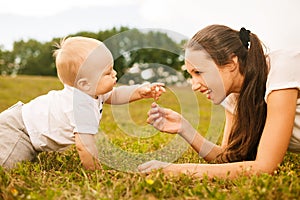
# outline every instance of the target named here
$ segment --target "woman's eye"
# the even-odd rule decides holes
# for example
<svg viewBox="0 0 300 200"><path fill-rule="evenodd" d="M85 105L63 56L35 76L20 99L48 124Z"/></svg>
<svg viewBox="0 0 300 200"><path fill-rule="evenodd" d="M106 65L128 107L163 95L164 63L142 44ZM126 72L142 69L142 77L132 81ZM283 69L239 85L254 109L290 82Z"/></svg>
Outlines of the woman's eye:
<svg viewBox="0 0 300 200"><path fill-rule="evenodd" d="M195 71L195 74L199 75L203 72L198 71Z"/></svg>

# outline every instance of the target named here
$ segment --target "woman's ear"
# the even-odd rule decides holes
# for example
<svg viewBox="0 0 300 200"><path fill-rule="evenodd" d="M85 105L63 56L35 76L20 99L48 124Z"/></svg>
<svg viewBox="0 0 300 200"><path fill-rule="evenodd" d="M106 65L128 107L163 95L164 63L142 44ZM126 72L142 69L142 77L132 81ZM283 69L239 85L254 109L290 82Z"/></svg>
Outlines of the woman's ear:
<svg viewBox="0 0 300 200"><path fill-rule="evenodd" d="M76 86L77 86L78 89L82 91L86 91L86 92L90 90L91 89L91 85L90 84L86 78L80 78L77 82Z"/></svg>
<svg viewBox="0 0 300 200"><path fill-rule="evenodd" d="M230 72L234 71L239 68L238 57L235 55L233 55L231 59L232 62L228 64L228 68Z"/></svg>

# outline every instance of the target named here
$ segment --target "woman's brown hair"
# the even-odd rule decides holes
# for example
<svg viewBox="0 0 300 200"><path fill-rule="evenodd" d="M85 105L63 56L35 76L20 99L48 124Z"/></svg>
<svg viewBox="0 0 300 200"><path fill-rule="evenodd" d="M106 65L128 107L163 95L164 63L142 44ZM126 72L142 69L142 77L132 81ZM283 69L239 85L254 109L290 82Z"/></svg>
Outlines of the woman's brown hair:
<svg viewBox="0 0 300 200"><path fill-rule="evenodd" d="M268 69L265 56L261 42L255 34L248 32L250 41L250 49L245 45L245 41L241 41L240 32L223 25L212 25L207 27L206 27L195 34L191 40L187 43L186 48L193 50L205 50L211 57L218 66L223 66L232 62L232 55L236 55L238 57L239 67L239 72L243 75L244 79L237 102L236 113L236 117L228 140L228 144L226 148L217 158L216 162L231 162L247 160L255 160L258 146L262 132L264 128L266 118L267 108L264 98L268 73Z"/></svg>

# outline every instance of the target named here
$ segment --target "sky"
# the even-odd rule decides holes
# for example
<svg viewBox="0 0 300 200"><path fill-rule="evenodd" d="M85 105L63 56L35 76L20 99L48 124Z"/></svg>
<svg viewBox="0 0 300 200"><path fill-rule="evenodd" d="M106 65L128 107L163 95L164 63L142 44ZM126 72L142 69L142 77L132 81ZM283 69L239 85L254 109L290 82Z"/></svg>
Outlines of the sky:
<svg viewBox="0 0 300 200"><path fill-rule="evenodd" d="M87 31L96 32L122 26L126 26L130 28L147 29L157 29L168 30L190 38L198 31L208 25L215 24L222 24L238 30L242 27L244 27L257 35L270 50L283 49L300 49L300 39L299 35L300 31L300 0L253 0L249 1L239 0L83 0L9 0L2 1L0 9L0 44L4 49L11 50L14 41L33 39L43 42L50 41L55 37L62 37L82 31Z"/></svg>

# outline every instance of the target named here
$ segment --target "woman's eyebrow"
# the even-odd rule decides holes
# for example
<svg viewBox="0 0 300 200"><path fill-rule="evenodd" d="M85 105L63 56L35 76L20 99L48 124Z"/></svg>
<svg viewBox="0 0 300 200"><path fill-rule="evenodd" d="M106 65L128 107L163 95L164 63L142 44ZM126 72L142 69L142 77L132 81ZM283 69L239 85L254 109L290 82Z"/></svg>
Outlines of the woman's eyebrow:
<svg viewBox="0 0 300 200"><path fill-rule="evenodd" d="M194 72L197 71L197 72L201 70L197 67L194 67L192 71Z"/></svg>
<svg viewBox="0 0 300 200"><path fill-rule="evenodd" d="M192 72L198 71L200 70L196 67L195 66L192 70Z"/></svg>

